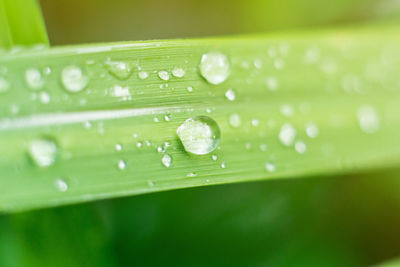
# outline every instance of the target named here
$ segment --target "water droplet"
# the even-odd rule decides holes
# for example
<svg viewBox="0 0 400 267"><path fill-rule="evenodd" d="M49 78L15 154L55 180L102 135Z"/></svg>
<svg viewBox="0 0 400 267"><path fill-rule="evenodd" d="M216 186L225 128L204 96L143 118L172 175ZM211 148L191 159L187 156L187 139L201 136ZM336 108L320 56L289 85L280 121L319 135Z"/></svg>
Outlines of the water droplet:
<svg viewBox="0 0 400 267"><path fill-rule="evenodd" d="M263 63L261 59L255 59L253 63L254 67L257 69L261 69L263 65Z"/></svg>
<svg viewBox="0 0 400 267"><path fill-rule="evenodd" d="M217 155L212 155L211 159L212 157L212 160L216 161L218 159Z"/></svg>
<svg viewBox="0 0 400 267"><path fill-rule="evenodd" d="M316 138L319 134L319 129L317 125L313 123L308 123L306 126L306 133L309 138Z"/></svg>
<svg viewBox="0 0 400 267"><path fill-rule="evenodd" d="M149 74L145 71L140 71L138 74L139 79L143 80L148 78L149 76Z"/></svg>
<svg viewBox="0 0 400 267"><path fill-rule="evenodd" d="M272 91L276 91L278 88L278 80L274 77L268 77L266 80L266 85L268 89Z"/></svg>
<svg viewBox="0 0 400 267"><path fill-rule="evenodd" d="M57 187L55 188L61 192L66 192L68 189L68 185L66 181L61 178L57 178L54 182L54 186Z"/></svg>
<svg viewBox="0 0 400 267"><path fill-rule="evenodd" d="M37 166L42 167L48 167L55 163L56 157L58 152L58 148L56 143L52 140L47 138L39 138L41 139L36 139L31 141L29 145L28 152L31 158Z"/></svg>
<svg viewBox="0 0 400 267"><path fill-rule="evenodd" d="M294 112L294 111L293 107L289 104L285 104L281 106L280 110L281 114L287 117L289 117L293 116Z"/></svg>
<svg viewBox="0 0 400 267"><path fill-rule="evenodd" d="M267 150L267 145L265 144L261 144L260 146L260 150L264 152Z"/></svg>
<svg viewBox="0 0 400 267"><path fill-rule="evenodd" d="M189 118L177 129L177 133L186 151L190 153L198 155L202 155L207 154L215 150L219 143L221 134L218 125L212 118L205 116L199 116L197 117Z"/></svg>
<svg viewBox="0 0 400 267"><path fill-rule="evenodd" d="M198 175L194 172L191 172L187 174L187 177L194 177Z"/></svg>
<svg viewBox="0 0 400 267"><path fill-rule="evenodd" d="M226 167L226 163L224 162L221 163L221 168L225 169Z"/></svg>
<svg viewBox="0 0 400 267"><path fill-rule="evenodd" d="M127 164L126 163L124 160L119 160L118 163L118 167L121 171L122 170L126 169Z"/></svg>
<svg viewBox="0 0 400 267"><path fill-rule="evenodd" d="M230 89L228 89L225 94L225 96L228 100L233 101L235 100L236 96L236 94L234 90Z"/></svg>
<svg viewBox="0 0 400 267"><path fill-rule="evenodd" d="M278 70L280 70L284 68L285 64L284 60L279 58L277 59L275 59L274 62L274 67Z"/></svg>
<svg viewBox="0 0 400 267"><path fill-rule="evenodd" d="M172 71L172 75L175 77L180 78L184 77L184 76L186 73L184 69L176 67L176 69L175 67Z"/></svg>
<svg viewBox="0 0 400 267"><path fill-rule="evenodd" d="M286 123L281 128L279 135L279 139L282 144L286 146L290 146L293 145L294 140L297 134L297 130L291 125L292 124Z"/></svg>
<svg viewBox="0 0 400 267"><path fill-rule="evenodd" d="M168 72L166 71L159 71L158 74L159 78L165 81L168 81L170 78L170 76Z"/></svg>
<svg viewBox="0 0 400 267"><path fill-rule="evenodd" d="M192 92L193 91L193 87L192 86L188 86L187 89L188 92Z"/></svg>
<svg viewBox="0 0 400 267"><path fill-rule="evenodd" d="M275 165L273 163L269 162L268 161L265 165L265 169L269 172L274 172L276 169Z"/></svg>
<svg viewBox="0 0 400 267"><path fill-rule="evenodd" d="M241 119L239 115L235 113L235 114L230 115L229 122L229 123L232 127L237 128L241 126Z"/></svg>
<svg viewBox="0 0 400 267"><path fill-rule="evenodd" d="M31 69L27 69L25 73L25 80L29 88L33 89L34 90L38 90L42 88L43 88L44 84L45 83L41 72L40 71L40 70L33 68L29 68Z"/></svg>
<svg viewBox="0 0 400 267"><path fill-rule="evenodd" d="M120 97L122 101L124 101L131 100L132 98L131 93L130 95L129 86L123 87L119 85L115 85L112 89L112 91L111 93L113 97Z"/></svg>
<svg viewBox="0 0 400 267"><path fill-rule="evenodd" d="M61 79L62 83L66 90L73 93L82 91L88 84L89 80L88 76L85 75L80 67L73 65L69 66L68 66L63 69L61 75Z"/></svg>
<svg viewBox="0 0 400 267"><path fill-rule="evenodd" d="M109 72L118 79L123 80L127 79L130 75L132 71L132 66L129 64L125 62L119 61L112 61L108 60L105 64Z"/></svg>
<svg viewBox="0 0 400 267"><path fill-rule="evenodd" d="M0 77L0 93L7 92L10 88L10 84L9 82L5 77L1 76Z"/></svg>
<svg viewBox="0 0 400 267"><path fill-rule="evenodd" d="M167 121L171 121L172 117L170 114L166 114L164 117L164 120Z"/></svg>
<svg viewBox="0 0 400 267"><path fill-rule="evenodd" d="M43 73L48 76L49 75L52 73L52 69L50 67L46 67L43 69Z"/></svg>
<svg viewBox="0 0 400 267"><path fill-rule="evenodd" d="M246 143L245 146L246 150L250 150L252 148L252 144L250 143Z"/></svg>
<svg viewBox="0 0 400 267"><path fill-rule="evenodd" d="M380 122L379 117L377 113L373 107L368 105L367 105L360 107L357 113L358 120L360 128L364 133L369 134L375 133L379 130L380 126Z"/></svg>
<svg viewBox="0 0 400 267"><path fill-rule="evenodd" d="M168 168L171 166L172 162L172 158L169 154L165 154L162 158L161 160L163 165Z"/></svg>
<svg viewBox="0 0 400 267"><path fill-rule="evenodd" d="M258 127L260 122L259 121L258 119L252 119L251 124L253 125L251 126Z"/></svg>
<svg viewBox="0 0 400 267"><path fill-rule="evenodd" d="M307 148L305 143L302 141L297 141L295 144L295 151L300 154L304 154L305 153Z"/></svg>
<svg viewBox="0 0 400 267"><path fill-rule="evenodd" d="M166 147L158 146L157 148L157 152L161 153L165 153L166 151Z"/></svg>
<svg viewBox="0 0 400 267"><path fill-rule="evenodd" d="M203 55L201 59L200 68L201 75L210 83L215 85L219 84L223 82L227 79L230 74L230 63L227 56L219 52L210 52Z"/></svg>
<svg viewBox="0 0 400 267"><path fill-rule="evenodd" d="M40 99L41 103L46 104L48 104L50 101L50 95L46 92L41 92L40 95Z"/></svg>
<svg viewBox="0 0 400 267"><path fill-rule="evenodd" d="M137 148L142 148L143 147L143 143L141 142L137 142L136 144Z"/></svg>
<svg viewBox="0 0 400 267"><path fill-rule="evenodd" d="M120 144L116 144L115 147L116 151L121 151L122 149L122 145Z"/></svg>
<svg viewBox="0 0 400 267"><path fill-rule="evenodd" d="M149 180L148 183L148 184L150 187L154 187L154 185L155 185L153 181Z"/></svg>

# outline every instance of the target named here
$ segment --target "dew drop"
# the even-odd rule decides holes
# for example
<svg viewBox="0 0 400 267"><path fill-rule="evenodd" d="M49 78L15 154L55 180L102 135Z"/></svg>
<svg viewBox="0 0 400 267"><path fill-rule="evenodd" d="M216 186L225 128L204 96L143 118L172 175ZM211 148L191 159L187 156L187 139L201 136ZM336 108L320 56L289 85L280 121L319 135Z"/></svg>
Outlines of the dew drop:
<svg viewBox="0 0 400 267"><path fill-rule="evenodd" d="M137 142L136 144L137 148L142 148L143 146L143 142Z"/></svg>
<svg viewBox="0 0 400 267"><path fill-rule="evenodd" d="M295 144L295 151L300 154L304 154L305 153L307 148L305 143L302 141L297 141Z"/></svg>
<svg viewBox="0 0 400 267"><path fill-rule="evenodd" d="M271 91L276 91L278 88L278 80L274 77L268 77L266 80L266 84L267 88Z"/></svg>
<svg viewBox="0 0 400 267"><path fill-rule="evenodd" d="M241 119L239 115L235 113L235 114L230 115L229 119L229 123L232 127L237 128L241 126Z"/></svg>
<svg viewBox="0 0 400 267"><path fill-rule="evenodd" d="M260 146L260 150L264 152L267 150L268 146L265 144L261 144Z"/></svg>
<svg viewBox="0 0 400 267"><path fill-rule="evenodd" d="M319 133L319 129L317 125L313 123L308 123L306 126L306 133L309 138L314 138L318 137Z"/></svg>
<svg viewBox="0 0 400 267"><path fill-rule="evenodd" d="M130 95L129 86L123 87L119 85L115 85L112 89L112 91L111 93L113 97L119 97L123 101L131 100L132 98L131 93Z"/></svg>
<svg viewBox="0 0 400 267"><path fill-rule="evenodd" d="M62 71L61 76L61 80L64 87L68 92L76 93L81 91L87 86L89 82L89 78L85 75L80 67L73 65L72 65L65 67Z"/></svg>
<svg viewBox="0 0 400 267"><path fill-rule="evenodd" d="M149 74L145 71L140 71L138 74L139 79L143 80L148 78L149 76Z"/></svg>
<svg viewBox="0 0 400 267"><path fill-rule="evenodd" d="M188 86L187 89L188 92L192 92L193 91L193 87L192 86Z"/></svg>
<svg viewBox="0 0 400 267"><path fill-rule="evenodd" d="M33 68L29 68L31 69L27 69L25 73L25 80L29 88L33 89L34 90L38 90L42 88L43 88L45 82L44 81L42 74L39 69Z"/></svg>
<svg viewBox="0 0 400 267"><path fill-rule="evenodd" d="M379 130L380 126L380 122L379 117L377 113L373 107L368 105L367 105L360 107L357 113L358 120L360 128L364 133L369 134L375 133Z"/></svg>
<svg viewBox="0 0 400 267"><path fill-rule="evenodd" d="M158 74L159 78L165 81L168 81L170 78L170 76L168 72L166 71L159 71Z"/></svg>
<svg viewBox="0 0 400 267"><path fill-rule="evenodd" d="M170 114L166 114L164 117L164 120L167 121L171 121L172 118Z"/></svg>
<svg viewBox="0 0 400 267"><path fill-rule="evenodd" d="M29 145L28 152L31 158L36 165L40 167L48 167L54 164L55 163L58 150L57 144L52 140L47 138L39 138L41 139L36 139L31 141Z"/></svg>
<svg viewBox="0 0 400 267"><path fill-rule="evenodd" d="M169 154L165 154L162 158L161 161L164 166L168 168L172 165L172 158Z"/></svg>
<svg viewBox="0 0 400 267"><path fill-rule="evenodd" d="M287 117L289 117L293 116L294 112L294 111L293 107L289 104L285 104L281 106L280 110L281 114Z"/></svg>
<svg viewBox="0 0 400 267"><path fill-rule="evenodd" d="M217 155L213 155L211 156L212 160L216 161L218 159Z"/></svg>
<svg viewBox="0 0 400 267"><path fill-rule="evenodd" d="M119 61L110 61L110 60L105 63L106 67L111 74L115 77L120 80L124 80L128 78L131 75L132 71L132 66L129 64L125 62Z"/></svg>
<svg viewBox="0 0 400 267"><path fill-rule="evenodd" d="M265 167L266 171L270 172L274 172L276 169L275 165L273 163L269 162L268 161L265 165Z"/></svg>
<svg viewBox="0 0 400 267"><path fill-rule="evenodd" d="M282 144L286 146L290 146L293 145L295 137L296 137L297 133L297 131L291 124L287 123L282 126L280 131L279 134L279 139Z"/></svg>
<svg viewBox="0 0 400 267"><path fill-rule="evenodd" d="M176 67L176 69L175 67L172 71L172 75L175 77L180 78L184 77L184 76L186 73L184 69Z"/></svg>
<svg viewBox="0 0 400 267"><path fill-rule="evenodd" d="M194 177L198 175L194 172L191 172L186 175L188 177Z"/></svg>
<svg viewBox="0 0 400 267"><path fill-rule="evenodd" d="M186 151L190 153L198 155L202 155L207 154L215 150L218 145L220 141L221 136L219 127L217 123L212 118L205 116L199 116L187 119L183 124L178 127L177 133Z"/></svg>
<svg viewBox="0 0 400 267"><path fill-rule="evenodd" d="M230 63L227 56L220 52L211 52L202 55L200 66L200 73L208 82L212 84L217 85L225 81L229 77L231 68Z"/></svg>
<svg viewBox="0 0 400 267"><path fill-rule="evenodd" d="M230 89L228 89L225 94L225 97L230 101L234 101L236 98L236 94L234 90Z"/></svg>
<svg viewBox="0 0 400 267"><path fill-rule="evenodd" d="M224 169L226 168L226 163L224 162L221 163L221 168Z"/></svg>
<svg viewBox="0 0 400 267"><path fill-rule="evenodd" d="M258 127L260 122L259 121L258 119L252 119L251 124L253 125L251 126Z"/></svg>
<svg viewBox="0 0 400 267"><path fill-rule="evenodd" d="M117 151L121 151L122 149L122 145L120 144L116 144L115 147L116 152Z"/></svg>
<svg viewBox="0 0 400 267"><path fill-rule="evenodd" d="M119 160L118 163L118 169L123 170L125 170L127 165L125 161L123 160Z"/></svg>
<svg viewBox="0 0 400 267"><path fill-rule="evenodd" d="M68 185L66 181L61 178L57 178L54 182L54 185L57 190L61 192L66 192L68 189Z"/></svg>
<svg viewBox="0 0 400 267"><path fill-rule="evenodd" d="M48 104L50 101L50 95L46 92L41 92L40 95L40 99L41 103L46 104Z"/></svg>
<svg viewBox="0 0 400 267"><path fill-rule="evenodd" d="M10 83L5 77L1 76L0 77L0 93L2 93L7 92L10 88Z"/></svg>

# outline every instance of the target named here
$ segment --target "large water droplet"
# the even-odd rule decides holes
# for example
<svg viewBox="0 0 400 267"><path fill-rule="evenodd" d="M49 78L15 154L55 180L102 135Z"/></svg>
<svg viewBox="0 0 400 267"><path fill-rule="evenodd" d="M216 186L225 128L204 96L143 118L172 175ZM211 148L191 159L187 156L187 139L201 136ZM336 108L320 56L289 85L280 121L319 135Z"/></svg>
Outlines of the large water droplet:
<svg viewBox="0 0 400 267"><path fill-rule="evenodd" d="M168 168L172 165L172 158L169 154L165 154L162 158L161 161L164 166Z"/></svg>
<svg viewBox="0 0 400 267"><path fill-rule="evenodd" d="M225 54L218 52L210 52L203 55L201 59L200 68L201 75L210 83L215 85L219 84L223 82L227 79L230 74L231 67L228 58Z"/></svg>
<svg viewBox="0 0 400 267"><path fill-rule="evenodd" d="M0 93L7 92L10 88L10 83L5 77L1 76L0 77Z"/></svg>
<svg viewBox="0 0 400 267"><path fill-rule="evenodd" d="M127 79L130 75L132 71L132 66L128 63L120 61L107 61L105 64L108 70L112 75L121 80L123 80Z"/></svg>
<svg viewBox="0 0 400 267"><path fill-rule="evenodd" d="M358 120L360 128L364 133L369 134L375 133L379 130L380 126L380 122L378 114L372 106L367 105L360 108L357 113Z"/></svg>
<svg viewBox="0 0 400 267"><path fill-rule="evenodd" d="M212 118L205 116L199 116L197 117L189 118L177 129L177 133L186 151L190 153L198 155L202 155L207 154L215 150L219 143L221 134L218 125Z"/></svg>
<svg viewBox="0 0 400 267"><path fill-rule="evenodd" d="M61 75L61 79L62 83L66 90L73 93L82 91L88 84L89 80L88 76L86 76L81 68L77 66L73 65L69 66L68 66L63 69Z"/></svg>
<svg viewBox="0 0 400 267"><path fill-rule="evenodd" d="M287 123L281 127L281 129L279 135L279 139L282 144L286 146L290 146L293 145L295 137L296 137L297 133L297 131L291 124Z"/></svg>
<svg viewBox="0 0 400 267"><path fill-rule="evenodd" d="M42 89L45 83L44 79L40 70L33 68L29 68L31 69L27 69L25 73L25 80L29 88L36 90Z"/></svg>
<svg viewBox="0 0 400 267"><path fill-rule="evenodd" d="M51 165L55 162L58 151L58 149L57 145L53 140L46 138L39 138L41 139L36 139L31 141L29 145L28 152L31 158L37 166L42 167L47 167Z"/></svg>

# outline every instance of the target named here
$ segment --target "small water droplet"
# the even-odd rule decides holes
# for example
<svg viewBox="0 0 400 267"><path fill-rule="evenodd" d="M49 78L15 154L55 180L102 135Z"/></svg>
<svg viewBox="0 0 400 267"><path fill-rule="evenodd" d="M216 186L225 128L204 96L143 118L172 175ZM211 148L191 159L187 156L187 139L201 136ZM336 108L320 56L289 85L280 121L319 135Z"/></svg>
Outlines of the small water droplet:
<svg viewBox="0 0 400 267"><path fill-rule="evenodd" d="M43 73L48 76L49 75L52 73L52 69L50 67L46 67L43 69Z"/></svg>
<svg viewBox="0 0 400 267"><path fill-rule="evenodd" d="M317 125L313 123L308 123L306 126L306 133L309 138L314 138L318 137L319 133L319 129Z"/></svg>
<svg viewBox="0 0 400 267"><path fill-rule="evenodd" d="M297 133L297 131L291 124L287 123L282 126L280 131L279 134L279 139L282 144L286 146L290 146L293 145L295 137L296 137Z"/></svg>
<svg viewBox="0 0 400 267"><path fill-rule="evenodd" d="M239 115L235 113L235 114L230 115L229 122L229 123L232 127L237 128L241 126L241 119Z"/></svg>
<svg viewBox="0 0 400 267"><path fill-rule="evenodd" d="M380 128L380 121L379 117L377 113L373 107L368 105L367 105L360 107L357 113L358 120L360 128L364 133L369 134L376 133Z"/></svg>
<svg viewBox="0 0 400 267"><path fill-rule="evenodd" d="M267 145L265 144L261 144L260 146L260 150L264 152L267 150Z"/></svg>
<svg viewBox="0 0 400 267"><path fill-rule="evenodd" d="M139 79L143 80L148 78L149 76L149 74L145 71L140 71L138 74Z"/></svg>
<svg viewBox="0 0 400 267"><path fill-rule="evenodd" d="M218 159L217 155L213 155L211 156L212 160L216 161Z"/></svg>
<svg viewBox="0 0 400 267"><path fill-rule="evenodd" d="M284 68L285 64L284 60L279 58L278 58L274 60L274 67L278 70L280 70Z"/></svg>
<svg viewBox="0 0 400 267"><path fill-rule="evenodd" d="M154 187L154 185L155 185L153 181L149 180L148 183L149 187Z"/></svg>
<svg viewBox="0 0 400 267"><path fill-rule="evenodd" d="M166 151L166 147L158 146L157 148L157 152L161 153L165 153Z"/></svg>
<svg viewBox="0 0 400 267"><path fill-rule="evenodd" d="M117 151L121 151L122 149L122 145L120 144L116 144L115 147L116 152Z"/></svg>
<svg viewBox="0 0 400 267"><path fill-rule="evenodd" d="M125 170L127 165L125 161L123 160L119 160L118 163L118 168L121 170Z"/></svg>
<svg viewBox="0 0 400 267"><path fill-rule="evenodd" d="M42 89L45 83L42 74L39 69L33 68L29 68L31 69L27 69L25 73L25 80L29 88L30 88L34 90L37 90Z"/></svg>
<svg viewBox="0 0 400 267"><path fill-rule="evenodd" d="M269 172L274 172L276 169L275 165L273 163L269 162L268 161L265 165L265 169Z"/></svg>
<svg viewBox="0 0 400 267"><path fill-rule="evenodd" d="M192 86L188 86L187 89L188 92L192 92L193 91L193 87Z"/></svg>
<svg viewBox="0 0 400 267"><path fill-rule="evenodd" d="M29 145L28 152L31 158L37 166L42 167L48 167L54 164L56 160L56 158L58 151L58 147L56 143L52 140L48 138L39 138L41 139L36 139L31 141Z"/></svg>
<svg viewBox="0 0 400 267"><path fill-rule="evenodd" d="M175 67L172 71L172 75L175 77L180 78L184 77L184 76L186 73L184 69L177 67Z"/></svg>
<svg viewBox="0 0 400 267"><path fill-rule="evenodd" d="M293 107L289 104L285 104L281 106L280 110L281 114L287 117L289 117L293 116L294 112L294 111Z"/></svg>
<svg viewBox="0 0 400 267"><path fill-rule="evenodd" d="M169 154L165 154L162 158L161 160L163 165L168 168L172 165L172 158Z"/></svg>
<svg viewBox="0 0 400 267"><path fill-rule="evenodd" d="M123 87L119 85L114 85L114 87L112 89L111 95L114 97L120 97L122 101L124 101L131 100L132 98L131 93L130 95L129 86Z"/></svg>
<svg viewBox="0 0 400 267"><path fill-rule="evenodd" d="M211 118L206 116L200 116L196 117L190 118L177 128L177 133L186 151L190 153L198 155L202 155L207 154L215 150L219 143L221 134L218 124Z"/></svg>
<svg viewBox="0 0 400 267"><path fill-rule="evenodd" d="M261 59L255 59L253 63L254 67L257 69L261 69L263 65L263 63Z"/></svg>
<svg viewBox="0 0 400 267"><path fill-rule="evenodd" d="M11 88L10 83L5 77L1 76L0 77L0 93L8 92L7 91Z"/></svg>
<svg viewBox="0 0 400 267"><path fill-rule="evenodd" d="M166 114L164 117L164 120L167 121L171 121L172 117L170 114Z"/></svg>
<svg viewBox="0 0 400 267"><path fill-rule="evenodd" d="M225 81L229 77L231 68L230 63L227 56L220 52L211 52L202 55L200 66L200 70L201 74L208 82L212 84L217 85Z"/></svg>
<svg viewBox="0 0 400 267"><path fill-rule="evenodd" d="M276 91L278 88L278 80L274 77L268 77L266 80L266 85L268 89L272 91Z"/></svg>
<svg viewBox="0 0 400 267"><path fill-rule="evenodd" d="M168 81L170 78L170 76L168 72L166 71L159 71L158 74L159 78L165 81Z"/></svg>
<svg viewBox="0 0 400 267"><path fill-rule="evenodd" d="M304 154L305 153L307 148L305 143L302 141L297 141L295 144L295 151L300 154Z"/></svg>
<svg viewBox="0 0 400 267"><path fill-rule="evenodd" d="M245 146L246 150L250 150L252 148L252 144L250 143L246 143Z"/></svg>
<svg viewBox="0 0 400 267"><path fill-rule="evenodd" d="M187 174L187 177L194 177L198 175L194 172L191 172Z"/></svg>
<svg viewBox="0 0 400 267"><path fill-rule="evenodd" d="M79 67L74 65L72 65L65 67L62 71L61 76L61 80L64 87L68 92L76 93L81 91L87 86L89 82L89 77L84 74L83 70Z"/></svg>
<svg viewBox="0 0 400 267"><path fill-rule="evenodd" d="M259 121L258 119L252 119L251 124L253 125L251 126L258 127L260 122Z"/></svg>
<svg viewBox="0 0 400 267"><path fill-rule="evenodd" d="M224 162L221 163L221 168L224 169L226 168L226 163Z"/></svg>
<svg viewBox="0 0 400 267"><path fill-rule="evenodd" d="M225 97L230 101L234 101L236 98L236 94L234 90L230 89L228 89L225 94Z"/></svg>
<svg viewBox="0 0 400 267"><path fill-rule="evenodd" d="M68 185L66 181L61 178L57 178L54 182L54 185L58 191L62 192L66 192L68 189Z"/></svg>
<svg viewBox="0 0 400 267"><path fill-rule="evenodd" d="M143 147L143 143L141 142L137 142L136 144L137 148L142 148Z"/></svg>
<svg viewBox="0 0 400 267"><path fill-rule="evenodd" d="M41 92L40 95L40 99L41 103L46 104L48 104L50 101L50 95L46 92Z"/></svg>
<svg viewBox="0 0 400 267"><path fill-rule="evenodd" d="M131 74L132 72L132 68L131 64L125 62L119 61L112 61L108 60L105 64L109 72L115 77L120 80L124 80L128 78Z"/></svg>

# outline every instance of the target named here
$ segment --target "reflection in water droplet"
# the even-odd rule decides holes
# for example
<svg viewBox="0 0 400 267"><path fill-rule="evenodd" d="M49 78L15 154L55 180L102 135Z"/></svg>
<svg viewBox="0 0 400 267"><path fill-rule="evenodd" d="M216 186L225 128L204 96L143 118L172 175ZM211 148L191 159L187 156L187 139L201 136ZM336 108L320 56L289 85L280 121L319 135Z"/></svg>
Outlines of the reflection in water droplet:
<svg viewBox="0 0 400 267"><path fill-rule="evenodd" d="M230 69L231 69L229 61L227 56L219 52L210 52L203 55L201 59L200 68L201 75L210 83L215 85L219 84L223 82L227 79L230 74Z"/></svg>
<svg viewBox="0 0 400 267"><path fill-rule="evenodd" d="M380 128L380 121L379 117L377 113L373 107L368 105L367 105L360 107L357 113L358 120L360 128L364 133L368 134L372 134L377 132Z"/></svg>
<svg viewBox="0 0 400 267"><path fill-rule="evenodd" d="M56 160L56 157L58 152L58 148L55 142L52 140L48 138L39 138L41 139L36 139L31 141L29 145L28 152L31 158L37 166L42 167L48 167L54 164Z"/></svg>
<svg viewBox="0 0 400 267"><path fill-rule="evenodd" d="M65 67L62 71L61 76L61 81L65 89L70 92L74 93L82 91L88 84L89 82L89 77L85 75L80 67L73 65Z"/></svg>
<svg viewBox="0 0 400 267"><path fill-rule="evenodd" d="M199 116L197 117L189 118L177 129L177 133L186 151L193 154L200 155L208 154L209 153L216 149L220 141L220 130L218 125L212 118L205 116Z"/></svg>
<svg viewBox="0 0 400 267"><path fill-rule="evenodd" d="M287 123L281 127L281 129L279 135L279 139L282 144L286 146L290 146L293 145L295 137L296 137L297 133L297 131L291 124Z"/></svg>
<svg viewBox="0 0 400 267"><path fill-rule="evenodd" d="M41 72L40 71L40 70L33 68L29 68L31 69L27 69L25 73L25 80L29 88L33 89L34 90L38 90L42 88L43 88L44 84L45 83Z"/></svg>
<svg viewBox="0 0 400 267"><path fill-rule="evenodd" d="M171 166L172 162L172 158L169 154L165 154L162 158L161 160L163 165L168 168Z"/></svg>
<svg viewBox="0 0 400 267"><path fill-rule="evenodd" d="M232 114L229 119L229 123L232 127L237 128L241 126L241 119L239 115L237 114Z"/></svg>

